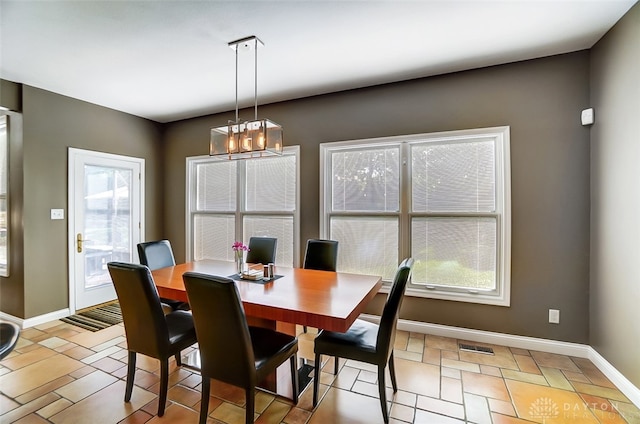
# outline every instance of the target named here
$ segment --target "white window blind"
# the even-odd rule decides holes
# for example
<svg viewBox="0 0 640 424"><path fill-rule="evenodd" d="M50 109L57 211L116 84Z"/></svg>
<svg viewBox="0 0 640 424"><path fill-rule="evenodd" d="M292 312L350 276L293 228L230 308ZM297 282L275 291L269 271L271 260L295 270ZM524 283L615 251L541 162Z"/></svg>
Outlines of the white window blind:
<svg viewBox="0 0 640 424"><path fill-rule="evenodd" d="M298 206L298 161L299 147L286 147L284 156L237 161L218 161L207 157L187 158L189 197L187 203L189 218L187 229L188 249L187 256L195 260L209 259L233 261L232 244L236 241L247 243L252 236L266 236L278 238L276 264L293 267L298 250L297 242L299 229Z"/></svg>
<svg viewBox="0 0 640 424"><path fill-rule="evenodd" d="M414 295L501 305L509 305L510 242L509 127L492 128L321 144L321 189L324 199L321 206L321 236L338 240L340 244L338 266L340 271L374 273L390 281L398 264L405 257L413 257L415 261L409 292Z"/></svg>

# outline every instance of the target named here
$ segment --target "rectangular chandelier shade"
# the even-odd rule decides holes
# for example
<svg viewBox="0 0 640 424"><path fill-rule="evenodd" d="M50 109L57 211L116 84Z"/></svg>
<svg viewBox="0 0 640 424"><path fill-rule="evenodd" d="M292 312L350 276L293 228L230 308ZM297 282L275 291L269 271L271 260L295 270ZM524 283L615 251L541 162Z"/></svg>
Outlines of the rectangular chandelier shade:
<svg viewBox="0 0 640 424"><path fill-rule="evenodd" d="M214 159L227 160L246 159L282 155L283 151L283 131L280 125L267 119L258 119L257 110L258 106L257 93L257 55L258 47L265 44L255 36L250 36L242 39L230 42L229 46L235 51L236 83L236 98L235 121L231 121L225 126L211 128L209 155ZM243 121L239 120L238 89L238 54L240 50L246 51L254 50L254 121Z"/></svg>
<svg viewBox="0 0 640 424"><path fill-rule="evenodd" d="M237 123L232 121L226 126L211 129L210 148L210 156L224 160L245 159L282 155L283 145L283 131L280 125L267 119L248 121Z"/></svg>

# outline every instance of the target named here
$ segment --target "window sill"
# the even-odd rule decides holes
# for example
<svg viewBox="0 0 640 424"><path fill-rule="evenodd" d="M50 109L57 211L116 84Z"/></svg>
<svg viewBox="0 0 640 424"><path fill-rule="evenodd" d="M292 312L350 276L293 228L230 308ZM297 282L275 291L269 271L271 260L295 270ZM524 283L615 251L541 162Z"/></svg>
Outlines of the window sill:
<svg viewBox="0 0 640 424"><path fill-rule="evenodd" d="M411 287L407 287L405 295L411 297L443 300L490 305L497 306L510 307L510 297L508 293L501 296L481 294L463 293L456 293ZM389 293L391 285L389 284L384 284L378 293Z"/></svg>

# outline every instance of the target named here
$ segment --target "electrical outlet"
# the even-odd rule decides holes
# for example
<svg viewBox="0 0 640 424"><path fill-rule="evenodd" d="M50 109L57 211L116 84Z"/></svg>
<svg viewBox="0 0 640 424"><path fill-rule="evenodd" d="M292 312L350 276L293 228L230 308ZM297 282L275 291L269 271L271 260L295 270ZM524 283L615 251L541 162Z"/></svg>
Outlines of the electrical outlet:
<svg viewBox="0 0 640 424"><path fill-rule="evenodd" d="M559 324L560 320L560 311L556 309L549 309L549 323L558 324Z"/></svg>

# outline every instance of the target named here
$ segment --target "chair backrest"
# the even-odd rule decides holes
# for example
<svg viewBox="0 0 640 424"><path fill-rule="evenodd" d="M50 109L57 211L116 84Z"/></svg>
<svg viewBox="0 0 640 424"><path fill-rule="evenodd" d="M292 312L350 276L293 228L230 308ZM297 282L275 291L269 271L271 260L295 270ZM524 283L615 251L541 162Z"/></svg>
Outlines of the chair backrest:
<svg viewBox="0 0 640 424"><path fill-rule="evenodd" d="M392 286L389 293L381 316L376 345L378 352L384 352L387 358L388 358L394 346L397 322L399 313L408 280L411 274L414 261L411 257L403 260L397 269Z"/></svg>
<svg viewBox="0 0 640 424"><path fill-rule="evenodd" d="M18 341L20 333L20 327L16 324L12 322L0 322L0 360L4 358L11 353Z"/></svg>
<svg viewBox="0 0 640 424"><path fill-rule="evenodd" d="M251 237L249 241L249 251L246 258L246 263L263 263L261 264L275 263L276 258L277 238L263 237Z"/></svg>
<svg viewBox="0 0 640 424"><path fill-rule="evenodd" d="M236 386L245 387L251 384L256 385L256 373L254 355L248 325L237 287L232 280L225 277L215 276L193 272L185 272L183 278L193 316L201 359L201 365L202 375L217 379Z"/></svg>
<svg viewBox="0 0 640 424"><path fill-rule="evenodd" d="M308 239L307 243L303 265L303 268L308 269L331 271L335 272L337 268L338 241L332 240Z"/></svg>
<svg viewBox="0 0 640 424"><path fill-rule="evenodd" d="M169 346L169 335L167 325L161 305L159 296L149 268L144 265L116 262L111 262L107 264L115 288L122 313L125 329L128 349L140 353L157 358L163 357Z"/></svg>
<svg viewBox="0 0 640 424"><path fill-rule="evenodd" d="M150 270L154 270L168 266L172 266L176 264L171 245L169 240L164 239L162 240L140 243L137 246L140 262L142 265L146 265Z"/></svg>

